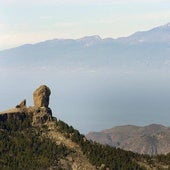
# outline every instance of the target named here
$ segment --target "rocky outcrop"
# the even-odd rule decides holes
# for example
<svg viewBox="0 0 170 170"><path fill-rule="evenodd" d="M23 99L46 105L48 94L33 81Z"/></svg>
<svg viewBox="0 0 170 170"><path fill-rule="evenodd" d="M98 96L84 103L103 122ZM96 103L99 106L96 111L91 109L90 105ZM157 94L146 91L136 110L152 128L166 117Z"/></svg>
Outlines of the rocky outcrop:
<svg viewBox="0 0 170 170"><path fill-rule="evenodd" d="M49 99L51 92L49 88L45 85L41 85L39 88L34 91L33 95L34 103L34 107L30 108L32 109L33 117L33 125L35 126L39 125L38 126L45 123L46 122L51 120L52 118L52 112L50 108L48 107L49 105Z"/></svg>
<svg viewBox="0 0 170 170"><path fill-rule="evenodd" d="M49 97L51 93L50 89L45 85L40 86L38 89L37 88L33 94L34 104L35 107L48 107L49 103Z"/></svg>
<svg viewBox="0 0 170 170"><path fill-rule="evenodd" d="M47 138L52 141L56 143L59 148L59 153L64 151L60 151L60 147L64 148L65 152L65 156L60 158L58 155L59 154L55 155L56 159L54 167L52 166L48 168L42 168L45 169L61 169L56 166L62 167L62 169L71 170L96 170L96 167L92 165L91 164L87 158L83 153L80 146L76 143L71 140L72 139L68 137L67 132L63 132L59 131L59 127L57 124L57 119L52 117L52 112L50 108L48 107L49 103L50 90L47 86L43 85L44 86L41 86L35 91L33 95L34 101L34 106L27 107L26 104L26 100L24 100L18 105L16 107L0 113L0 124L3 123L10 124L9 128L7 129L11 128L17 130L19 129L18 133L23 133L25 138L24 129L25 128L27 129L25 133L26 133L29 128L32 128L36 129L36 137L40 137L41 141L43 138ZM19 126L15 128L18 122ZM7 126L2 127L5 129L6 127ZM86 141L85 137L83 140ZM29 132L29 136L30 138L30 134ZM68 153L66 153L67 150ZM24 147L23 150L25 149ZM39 159L37 162L38 163Z"/></svg>
<svg viewBox="0 0 170 170"><path fill-rule="evenodd" d="M52 120L52 112L50 108L42 107L36 108L38 107L31 107L33 108L29 108L29 109L33 116L32 117L32 125L35 126L40 126L45 123L51 120Z"/></svg>
<svg viewBox="0 0 170 170"><path fill-rule="evenodd" d="M33 93L34 105L34 106L27 107L26 104L26 100L24 100L18 105L14 108L1 112L0 113L0 121L5 121L9 119L21 119L19 120L26 118L26 114L27 115L32 117L32 125L35 126L40 126L48 121L52 120L52 112L50 108L48 107L49 103L49 97L51 93L51 92L48 86L42 85Z"/></svg>
<svg viewBox="0 0 170 170"><path fill-rule="evenodd" d="M26 99L23 100L23 102L22 100L20 104L15 107L17 108L22 108L26 107Z"/></svg>

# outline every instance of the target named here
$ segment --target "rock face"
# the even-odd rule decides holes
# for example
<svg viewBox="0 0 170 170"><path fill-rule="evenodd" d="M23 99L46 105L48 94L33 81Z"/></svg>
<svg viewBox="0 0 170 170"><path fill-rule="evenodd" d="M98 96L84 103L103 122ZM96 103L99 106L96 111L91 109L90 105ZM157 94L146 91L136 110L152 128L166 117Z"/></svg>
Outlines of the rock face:
<svg viewBox="0 0 170 170"><path fill-rule="evenodd" d="M37 107L33 107L28 109L32 112L33 117L32 120L32 125L35 126L40 126L48 121L52 120L52 112L50 108L43 107L42 109L42 107L36 108Z"/></svg>
<svg viewBox="0 0 170 170"><path fill-rule="evenodd" d="M48 107L49 103L49 97L51 93L50 89L45 85L40 86L38 89L35 90L33 94L34 104L35 107Z"/></svg>
<svg viewBox="0 0 170 170"><path fill-rule="evenodd" d="M27 114L25 112L21 112L16 110L16 111L10 113L8 112L0 113L0 121L3 121L4 122L8 120L14 120L12 121L18 120L22 120L26 118Z"/></svg>

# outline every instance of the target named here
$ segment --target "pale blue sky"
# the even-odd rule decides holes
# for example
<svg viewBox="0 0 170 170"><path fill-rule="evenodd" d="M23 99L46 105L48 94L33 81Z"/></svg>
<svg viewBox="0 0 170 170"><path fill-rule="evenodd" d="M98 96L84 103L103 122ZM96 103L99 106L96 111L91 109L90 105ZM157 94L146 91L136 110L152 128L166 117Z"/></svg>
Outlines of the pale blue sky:
<svg viewBox="0 0 170 170"><path fill-rule="evenodd" d="M150 29L156 26L162 25L170 22L170 0L97 0L76 0L13 0L0 0L0 50L3 49L13 47L27 43L33 43L49 39L60 38L78 38L89 35L99 35L103 38L108 37L116 38L122 36L127 36L137 31L146 30Z"/></svg>

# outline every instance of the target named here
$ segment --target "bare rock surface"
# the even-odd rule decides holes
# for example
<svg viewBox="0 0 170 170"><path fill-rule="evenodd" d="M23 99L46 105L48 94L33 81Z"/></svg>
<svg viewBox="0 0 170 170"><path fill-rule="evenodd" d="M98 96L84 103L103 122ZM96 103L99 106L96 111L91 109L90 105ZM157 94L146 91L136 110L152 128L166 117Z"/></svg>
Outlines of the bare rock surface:
<svg viewBox="0 0 170 170"><path fill-rule="evenodd" d="M33 94L34 104L35 107L48 107L49 105L49 99L51 92L49 88L45 85L41 85L38 89L35 90Z"/></svg>
<svg viewBox="0 0 170 170"><path fill-rule="evenodd" d="M23 102L22 100L20 104L15 107L17 108L22 108L26 107L26 100L24 98Z"/></svg>

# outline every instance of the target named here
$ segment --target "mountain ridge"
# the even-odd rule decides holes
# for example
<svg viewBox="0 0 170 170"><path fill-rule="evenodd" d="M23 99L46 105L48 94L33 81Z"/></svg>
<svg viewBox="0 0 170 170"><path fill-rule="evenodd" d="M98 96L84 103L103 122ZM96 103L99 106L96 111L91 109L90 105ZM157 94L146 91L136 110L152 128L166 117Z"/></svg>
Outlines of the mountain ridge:
<svg viewBox="0 0 170 170"><path fill-rule="evenodd" d="M166 154L170 152L170 147L169 143L170 137L170 127L168 127L158 124L149 124L151 125L143 126L130 125L118 126L114 127L110 129L103 130L100 132L91 132L86 135L87 139L92 140L98 142L102 144L106 144L127 150L128 150L142 154L156 155L159 154ZM141 146L142 143L142 148Z"/></svg>
<svg viewBox="0 0 170 170"><path fill-rule="evenodd" d="M106 67L110 68L117 67L122 68L131 67L143 68L147 62L150 67L159 68L169 68L169 62L170 58L169 55L170 51L169 47L170 39L170 30L168 26L157 27L148 31L133 34L127 37L115 39L110 38L106 38L102 39L99 35L87 36L82 38L76 39L60 39L48 40L41 42L33 44L26 44L21 46L6 50L0 51L0 63L1 67L5 66L12 67L25 66L25 62L28 66L32 66L34 67L39 66L50 65L50 67L54 66L63 67L73 66L74 67ZM164 28L168 28L166 32Z"/></svg>
<svg viewBox="0 0 170 170"><path fill-rule="evenodd" d="M102 38L98 35L94 35L84 36L76 39L70 38L56 38L43 41L41 41L36 43L32 43L24 44L10 49L13 49L24 46L36 45L43 43L45 43L50 42L48 43L55 42L60 42L60 43L68 41L69 42L76 42L87 43L90 41L92 42L92 45L98 42L106 41L117 42L115 41L122 42L125 40L125 42L130 42L131 44L130 40L134 40L136 44L137 42L141 43L145 41L139 40L141 39L135 40L135 38L139 38L138 35L141 36L145 36L142 34L148 34L156 31L158 33L159 31L163 32L164 31L170 31L170 21L169 23L149 29L145 31L138 31L133 33L128 36L124 37L120 37L116 38L110 37ZM156 37L153 37L159 42L170 42L170 38L168 35L167 39L163 39L163 40L156 38L159 35L156 35ZM9 49L1 50L0 52L3 51L9 50L10 48ZM154 43L154 39L153 41L148 41ZM132 43L134 43L133 41Z"/></svg>

